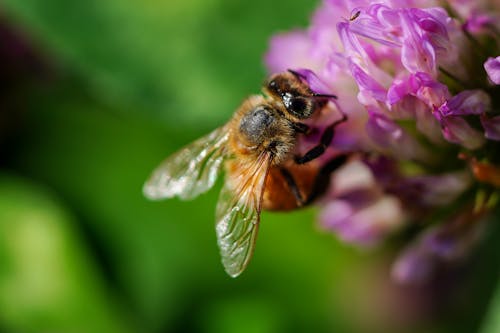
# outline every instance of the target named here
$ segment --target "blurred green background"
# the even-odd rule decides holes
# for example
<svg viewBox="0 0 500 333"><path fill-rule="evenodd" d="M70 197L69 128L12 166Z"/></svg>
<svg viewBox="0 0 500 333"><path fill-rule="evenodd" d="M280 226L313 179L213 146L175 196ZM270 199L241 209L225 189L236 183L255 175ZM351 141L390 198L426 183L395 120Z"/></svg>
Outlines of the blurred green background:
<svg viewBox="0 0 500 333"><path fill-rule="evenodd" d="M493 241L486 241L466 267L456 268L431 285L416 287L395 286L389 279L389 268L395 254L391 247L370 251L359 251L337 241L332 235L316 228L314 208L287 214L264 213L256 254L248 270L236 280L226 276L220 263L213 224L217 188L193 201L148 202L142 195L141 186L154 167L168 154L225 122L246 95L257 92L266 75L262 60L271 35L280 31L306 26L317 2L299 1L161 0L130 1L2 0L0 8L0 332L249 332L499 332L500 297L491 297L498 279L499 253Z"/></svg>

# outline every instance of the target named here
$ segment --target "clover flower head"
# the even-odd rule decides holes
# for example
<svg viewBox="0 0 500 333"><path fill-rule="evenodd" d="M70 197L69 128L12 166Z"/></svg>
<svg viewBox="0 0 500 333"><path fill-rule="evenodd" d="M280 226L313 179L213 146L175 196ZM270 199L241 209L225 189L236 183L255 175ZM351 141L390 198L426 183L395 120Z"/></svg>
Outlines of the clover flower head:
<svg viewBox="0 0 500 333"><path fill-rule="evenodd" d="M416 1L324 0L313 16L309 28L273 36L265 60L271 73L292 69L300 71L314 91L339 97L327 107L348 115L348 121L337 128L332 146L334 152L352 152L355 157L333 174L330 187L322 201L321 226L337 234L344 241L360 245L374 245L403 228L413 225L414 239L395 262L392 276L403 283L430 279L439 264L462 261L481 238L481 232L486 227L479 222L496 205L500 183L500 3L480 0ZM322 120L313 124L320 129L329 125ZM306 138L300 145L310 145Z"/></svg>

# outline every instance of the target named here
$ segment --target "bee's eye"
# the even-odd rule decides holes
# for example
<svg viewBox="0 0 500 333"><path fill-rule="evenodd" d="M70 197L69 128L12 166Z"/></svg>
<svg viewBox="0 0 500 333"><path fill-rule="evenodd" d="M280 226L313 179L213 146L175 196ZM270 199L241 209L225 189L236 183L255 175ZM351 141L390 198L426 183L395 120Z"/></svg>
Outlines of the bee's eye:
<svg viewBox="0 0 500 333"><path fill-rule="evenodd" d="M269 81L269 83L267 85L268 90L275 94L280 95L281 94L281 90L277 81L273 79L274 80Z"/></svg>
<svg viewBox="0 0 500 333"><path fill-rule="evenodd" d="M285 105L288 111L293 115L300 119L304 119L310 117L314 109L313 101L303 97L298 96L292 97L287 100L285 98Z"/></svg>
<svg viewBox="0 0 500 333"><path fill-rule="evenodd" d="M296 98L291 98L290 102L289 107L290 108L299 113L307 108L307 102L303 99L305 98L298 97L294 97Z"/></svg>

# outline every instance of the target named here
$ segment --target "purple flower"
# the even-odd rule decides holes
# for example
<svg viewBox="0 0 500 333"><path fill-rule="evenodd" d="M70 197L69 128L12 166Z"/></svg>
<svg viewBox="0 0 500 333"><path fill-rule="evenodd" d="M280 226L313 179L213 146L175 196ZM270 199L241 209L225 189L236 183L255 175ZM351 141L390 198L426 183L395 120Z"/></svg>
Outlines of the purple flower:
<svg viewBox="0 0 500 333"><path fill-rule="evenodd" d="M469 188L472 182L471 178L467 171L461 171L439 174L407 175L402 172L396 159L381 156L374 158L373 156L365 160L366 165L369 167L382 192L388 194L393 195L399 199L406 214L416 220L420 220L427 214L432 212L432 208L449 205Z"/></svg>
<svg viewBox="0 0 500 333"><path fill-rule="evenodd" d="M500 116L489 117L487 116L483 116L480 118L483 127L485 131L485 137L491 140L493 140L500 141Z"/></svg>
<svg viewBox="0 0 500 333"><path fill-rule="evenodd" d="M431 278L436 271L443 266L451 265L455 265L466 259L473 247L480 239L484 229L484 224L478 222L474 223L470 220L480 217L469 208L451 219L437 226L427 230L413 243L408 246L395 261L393 265L392 274L393 278L398 282L406 284L410 283L412 284L425 282Z"/></svg>
<svg viewBox="0 0 500 333"><path fill-rule="evenodd" d="M384 88L371 76L366 73L361 67L352 62L349 63L349 68L354 78L357 83L360 90L360 94L359 100L364 104L369 104L362 101L367 101L371 98L377 101L381 102L385 101L386 97L386 92Z"/></svg>
<svg viewBox="0 0 500 333"><path fill-rule="evenodd" d="M404 159L426 159L428 155L425 149L410 135L400 126L394 121L380 112L371 108L368 108L369 119L366 125L366 131L375 144L379 146L380 150L388 149L388 151Z"/></svg>
<svg viewBox="0 0 500 333"><path fill-rule="evenodd" d="M332 201L325 205L320 218L324 227L335 231L341 240L348 242L364 246L371 246L375 245L383 239L387 234L396 230L401 226L403 217L399 201L395 197L385 196L359 207L351 201L339 199Z"/></svg>
<svg viewBox="0 0 500 333"><path fill-rule="evenodd" d="M458 144L463 146L468 149L473 150L480 148L485 142L484 138L484 134L475 129L471 127L467 121L460 117L453 116L447 117L440 117L436 111L436 113L443 129L443 134L446 140L450 142Z"/></svg>
<svg viewBox="0 0 500 333"><path fill-rule="evenodd" d="M485 14L479 14L475 15L471 15L464 24L464 29L474 34L477 34L483 32L495 24L496 21L495 18L489 15Z"/></svg>
<svg viewBox="0 0 500 333"><path fill-rule="evenodd" d="M488 94L484 91L477 89L479 90L466 90L461 92L441 105L439 108L439 110L444 117L451 116L481 115L491 108L491 100Z"/></svg>
<svg viewBox="0 0 500 333"><path fill-rule="evenodd" d="M436 70L436 51L431 42L430 38L420 30L417 22L410 12L405 11L401 13L401 24L405 40L402 47L401 54L401 59L404 66L410 73L423 72L435 74Z"/></svg>
<svg viewBox="0 0 500 333"><path fill-rule="evenodd" d="M372 172L369 167L360 161L355 161L348 164L336 173L332 182L333 186L330 190L320 218L322 226L327 229L334 230L342 240L364 246L371 246L377 244L387 235L400 228L404 222L404 214L401 208L401 203L396 197L384 193L382 188L377 183Z"/></svg>
<svg viewBox="0 0 500 333"><path fill-rule="evenodd" d="M479 219L493 207L485 203L480 215L463 208L463 202L472 203L483 197L494 198L499 193L500 166L495 164L500 153L500 102L495 85L500 84L500 42L498 38L500 3L483 0L429 0L415 1L325 0L314 14L311 25L304 31L295 31L273 37L266 61L271 72L290 68L301 72L314 92L337 95L337 100L329 103L309 125L320 130L333 121L325 115L330 111L336 116L340 112L348 116L348 120L336 130L331 151L355 152L356 158L333 174L330 187L322 201L321 224L345 241L363 245L377 244L388 235L412 223L421 226L422 232L414 234L414 240L394 266L393 276L399 281L421 280L431 277L434 271L453 257L464 257L476 242L473 225L460 227L460 232L450 231L449 226ZM318 137L299 138L299 151L310 147ZM488 169L478 169L477 164L465 162L462 156L468 156L469 160L487 160ZM429 226L433 216L442 216L444 222ZM494 187L486 190L480 186L486 182ZM461 212L450 217L454 207Z"/></svg>
<svg viewBox="0 0 500 333"><path fill-rule="evenodd" d="M271 52L269 52L266 58L266 62L269 68L273 72L281 72L293 67L314 68L314 62L310 61L310 55L308 54L311 46L311 42L306 34L301 31L295 31L286 35L274 37L271 41ZM287 55L287 57L283 57L283 53Z"/></svg>
<svg viewBox="0 0 500 333"><path fill-rule="evenodd" d="M439 264L438 260L422 246L417 245L410 248L403 252L393 265L391 274L393 279L398 282L404 284L419 284L428 281L434 274Z"/></svg>
<svg viewBox="0 0 500 333"><path fill-rule="evenodd" d="M500 83L500 56L499 56L495 58L490 57L484 64L484 67L487 73L488 77L494 84L499 85Z"/></svg>

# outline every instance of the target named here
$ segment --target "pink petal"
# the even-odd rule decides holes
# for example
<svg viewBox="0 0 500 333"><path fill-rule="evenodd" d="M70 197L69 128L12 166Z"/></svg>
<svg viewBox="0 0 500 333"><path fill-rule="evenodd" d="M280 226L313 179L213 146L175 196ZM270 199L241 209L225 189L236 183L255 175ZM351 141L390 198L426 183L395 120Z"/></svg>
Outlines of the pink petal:
<svg viewBox="0 0 500 333"><path fill-rule="evenodd" d="M265 57L265 62L269 71L272 73L276 73L285 71L290 68L295 68L299 67L312 68L318 67L309 55L311 46L311 42L305 31L298 30L293 32L274 36L271 40L269 49Z"/></svg>
<svg viewBox="0 0 500 333"><path fill-rule="evenodd" d="M493 140L500 141L500 116L490 117L484 115L480 118L483 127L485 131L485 137L488 139Z"/></svg>
<svg viewBox="0 0 500 333"><path fill-rule="evenodd" d="M477 89L478 90L466 90L461 92L453 97L442 105L438 110L445 116L453 115L454 116L475 115L479 115L490 109L491 105L491 100L488 94L481 90Z"/></svg>
<svg viewBox="0 0 500 333"><path fill-rule="evenodd" d="M499 56L495 58L490 58L484 63L484 67L488 75L488 77L494 84L499 85L500 83L500 56Z"/></svg>
<svg viewBox="0 0 500 333"><path fill-rule="evenodd" d="M451 116L441 118L441 123L443 130L443 134L446 139L447 140L453 143L459 144L469 149L476 149L481 147L485 143L484 136L478 131L472 128L465 120L460 117Z"/></svg>

